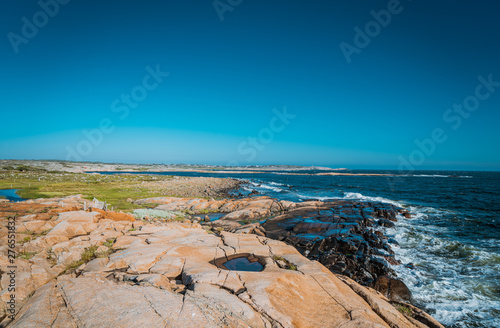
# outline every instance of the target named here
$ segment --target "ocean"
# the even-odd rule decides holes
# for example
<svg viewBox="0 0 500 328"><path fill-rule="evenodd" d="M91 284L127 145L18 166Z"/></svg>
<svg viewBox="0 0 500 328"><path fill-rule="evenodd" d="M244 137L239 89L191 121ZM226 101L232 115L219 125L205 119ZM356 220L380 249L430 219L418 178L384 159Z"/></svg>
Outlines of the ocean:
<svg viewBox="0 0 500 328"><path fill-rule="evenodd" d="M393 204L408 209L413 217L409 219L399 216L395 228L385 228L385 235L396 240L400 246L392 245L397 258L404 263L392 267L412 291L414 304L424 309L447 327L500 327L500 172L416 171L404 176L399 171L368 171L354 170L350 173L371 173L388 174L392 176L342 176L294 175L281 171L260 174L215 174L191 172L174 172L156 173L170 175L228 177L240 179L248 182L243 187L242 193L248 193L252 190L281 200L302 201L308 199L324 200L331 199L350 199L358 201L375 201ZM404 264L413 263L413 270ZM306 173L319 173L312 170Z"/></svg>

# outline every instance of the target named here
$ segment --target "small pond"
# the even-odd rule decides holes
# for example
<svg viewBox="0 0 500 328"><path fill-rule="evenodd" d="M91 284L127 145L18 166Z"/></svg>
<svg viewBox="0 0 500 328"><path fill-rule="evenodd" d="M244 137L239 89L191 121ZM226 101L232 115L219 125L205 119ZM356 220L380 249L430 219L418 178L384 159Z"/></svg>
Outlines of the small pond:
<svg viewBox="0 0 500 328"><path fill-rule="evenodd" d="M20 189L0 189L0 196L5 196L0 198L4 198L4 197L10 201L15 201L15 202L19 201L23 201L27 199L21 198L18 194L17 196L17 191Z"/></svg>
<svg viewBox="0 0 500 328"><path fill-rule="evenodd" d="M229 270L242 271L248 271L259 272L263 270L264 266L260 263L257 261L252 262L246 257L238 257L227 261L227 262L223 263L224 267L225 267Z"/></svg>

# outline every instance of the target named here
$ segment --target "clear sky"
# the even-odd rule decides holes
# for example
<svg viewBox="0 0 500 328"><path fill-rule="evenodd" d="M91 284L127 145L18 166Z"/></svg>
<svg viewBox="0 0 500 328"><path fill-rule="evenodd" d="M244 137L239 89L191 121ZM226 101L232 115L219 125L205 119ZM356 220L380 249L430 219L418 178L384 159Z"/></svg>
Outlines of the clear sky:
<svg viewBox="0 0 500 328"><path fill-rule="evenodd" d="M151 163L262 164L290 164L358 168L396 168L410 165L412 169L463 169L500 170L500 30L498 1L407 0L373 1L321 0L303 1L226 0L128 1L53 0L29 1L5 0L0 2L0 83L1 101L0 159L76 159L89 161Z"/></svg>

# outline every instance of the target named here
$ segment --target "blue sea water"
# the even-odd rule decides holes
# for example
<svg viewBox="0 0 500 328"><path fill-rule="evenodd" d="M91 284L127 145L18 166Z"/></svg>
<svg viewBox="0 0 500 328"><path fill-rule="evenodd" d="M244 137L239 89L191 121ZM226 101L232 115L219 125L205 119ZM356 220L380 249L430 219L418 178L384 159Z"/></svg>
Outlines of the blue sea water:
<svg viewBox="0 0 500 328"><path fill-rule="evenodd" d="M257 191L262 194L281 199L295 201L310 199L350 199L360 201L375 201L388 203L407 208L412 214L411 220L400 216L395 228L385 229L385 234L398 242L400 246L392 246L397 256L404 264L412 262L415 266L414 270L403 265L392 267L412 291L415 305L425 309L447 327L500 327L500 172L490 172L422 171L404 175L396 171L355 171L351 173L383 173L391 176L338 176L290 175L280 171L264 174L210 174L191 172L169 172L160 174L191 176L233 177L247 181L243 192Z"/></svg>

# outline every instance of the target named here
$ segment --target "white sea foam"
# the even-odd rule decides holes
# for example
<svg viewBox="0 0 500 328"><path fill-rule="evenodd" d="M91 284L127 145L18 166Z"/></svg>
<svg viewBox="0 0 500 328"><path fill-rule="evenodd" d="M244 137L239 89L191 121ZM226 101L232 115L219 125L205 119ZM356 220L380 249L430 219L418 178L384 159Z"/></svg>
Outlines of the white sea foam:
<svg viewBox="0 0 500 328"><path fill-rule="evenodd" d="M282 188L271 186L273 185L262 184L258 187L260 188L267 189L277 192L279 192L283 190Z"/></svg>
<svg viewBox="0 0 500 328"><path fill-rule="evenodd" d="M428 207L413 207L408 208L412 214L412 220L399 216L395 227L386 230L387 234L392 236L400 245L392 247L397 257L404 264L411 262L415 265L416 269L411 269L403 265L392 266L396 273L409 287L417 304L426 308L437 320L446 325L469 327L465 322L477 321L485 317L491 318L494 310L500 308L500 301L497 296L493 299L486 297L484 292L477 292L478 288L493 288L493 294L495 282L491 280L497 273L500 255L482 250L470 245L463 244L455 240L447 239L446 228L434 226L428 222L441 215L446 215L448 211L443 211ZM484 327L500 327L500 319L493 319Z"/></svg>
<svg viewBox="0 0 500 328"><path fill-rule="evenodd" d="M250 192L254 189L252 188L248 187L244 185L243 184L242 189L246 191L250 191Z"/></svg>
<svg viewBox="0 0 500 328"><path fill-rule="evenodd" d="M404 176L413 177L430 177L455 178L472 178L472 176L459 176L449 175L445 175L433 174L435 175L429 174L418 174L414 175L406 175Z"/></svg>
<svg viewBox="0 0 500 328"><path fill-rule="evenodd" d="M500 262L500 255L487 251L446 238L448 228L432 224L433 220L444 215L454 214L453 211L427 207L407 206L413 218L407 219L400 215L394 228L385 229L386 235L395 239L400 245L391 245L397 259L401 260L402 265L390 265L411 290L416 304L427 309L437 320L446 325L457 327L469 327L471 322L477 322L487 318L488 322L484 322L484 327L500 327L500 318L492 318L496 310L500 308L500 300L497 296L493 295L496 291L494 277L498 275L498 269ZM359 193L347 193L340 199L350 199L381 202L399 206L403 206L400 202L380 197L373 197L365 196ZM416 269L411 269L403 264L413 263ZM478 288L491 290L478 292ZM485 296L489 292L491 297Z"/></svg>
<svg viewBox="0 0 500 328"><path fill-rule="evenodd" d="M349 192L344 195L343 199L361 200L362 201L377 202L386 203L394 205L394 206L403 207L403 206L404 205L399 202L381 197L377 197L365 196L359 193L358 193Z"/></svg>
<svg viewBox="0 0 500 328"><path fill-rule="evenodd" d="M283 189L275 186L284 186L284 184L272 182L268 183L270 184L262 183L257 183L253 181L249 180L251 181L245 181L252 185L253 188L244 187L246 191L247 190L250 191L253 189L264 189L271 190L275 192L281 192Z"/></svg>
<svg viewBox="0 0 500 328"><path fill-rule="evenodd" d="M338 199L338 197L319 196L313 195L309 195L295 194L302 200L307 199L311 199L321 201L325 201L329 200Z"/></svg>
<svg viewBox="0 0 500 328"><path fill-rule="evenodd" d="M293 200L313 199L323 201L338 199L385 203L408 209L412 215L411 220L399 215L394 228L375 228L385 230L386 235L396 240L400 245L391 245L397 257L404 265L391 266L411 290L416 304L424 308L439 321L448 326L459 327L469 327L480 322L480 327L500 327L500 319L495 311L500 308L500 300L498 294L498 268L500 264L500 254L455 240L451 237L455 226L439 224L448 216L461 217L460 213L446 209L411 205L405 202L381 197L368 196L355 192L344 192L336 190L300 191L292 191L287 188L281 189L284 185L270 182L259 184L254 182L250 185L265 193L272 193L278 190L282 191L280 197L289 197ZM410 262L416 265L414 269L404 266ZM498 242L492 238L491 243ZM469 176L460 176L461 179Z"/></svg>
<svg viewBox="0 0 500 328"><path fill-rule="evenodd" d="M409 176L416 177L451 177L447 175L430 175L422 174L420 175L411 175Z"/></svg>
<svg viewBox="0 0 500 328"><path fill-rule="evenodd" d="M312 199L322 201L339 199L350 200L355 200L371 202L377 202L391 204L399 207L403 207L403 204L399 202L385 198L381 197L374 197L362 195L361 193L348 192L341 196L321 196L313 195L295 194L301 199Z"/></svg>

